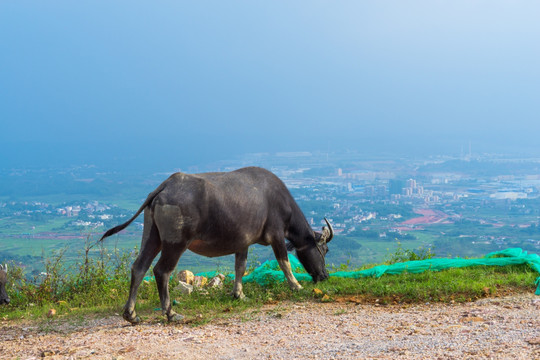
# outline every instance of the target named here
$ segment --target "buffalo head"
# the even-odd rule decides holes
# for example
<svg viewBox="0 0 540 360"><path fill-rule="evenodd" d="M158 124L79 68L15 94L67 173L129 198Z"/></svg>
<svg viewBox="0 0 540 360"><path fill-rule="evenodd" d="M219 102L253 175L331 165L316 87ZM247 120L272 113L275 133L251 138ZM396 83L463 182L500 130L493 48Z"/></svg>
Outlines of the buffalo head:
<svg viewBox="0 0 540 360"><path fill-rule="evenodd" d="M313 241L309 241L306 245L296 249L297 256L307 272L310 274L315 283L327 279L329 276L325 263L325 256L329 250L327 244L333 238L334 232L332 227L328 220L325 217L325 221L328 227L324 226L321 232L314 232L314 237Z"/></svg>
<svg viewBox="0 0 540 360"><path fill-rule="evenodd" d="M0 264L0 305L3 304L9 304L10 300L5 288L5 284L7 283L7 265L4 266Z"/></svg>

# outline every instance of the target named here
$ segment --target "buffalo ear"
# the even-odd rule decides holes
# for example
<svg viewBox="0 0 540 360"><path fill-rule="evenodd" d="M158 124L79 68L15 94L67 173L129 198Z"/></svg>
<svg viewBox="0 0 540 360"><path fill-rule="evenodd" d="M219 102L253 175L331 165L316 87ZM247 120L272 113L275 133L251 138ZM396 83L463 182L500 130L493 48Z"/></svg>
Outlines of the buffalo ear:
<svg viewBox="0 0 540 360"><path fill-rule="evenodd" d="M324 230L325 232L325 227L323 227L323 232L322 234L317 232L315 233L316 235L316 242L318 246L321 246L327 242L326 240Z"/></svg>

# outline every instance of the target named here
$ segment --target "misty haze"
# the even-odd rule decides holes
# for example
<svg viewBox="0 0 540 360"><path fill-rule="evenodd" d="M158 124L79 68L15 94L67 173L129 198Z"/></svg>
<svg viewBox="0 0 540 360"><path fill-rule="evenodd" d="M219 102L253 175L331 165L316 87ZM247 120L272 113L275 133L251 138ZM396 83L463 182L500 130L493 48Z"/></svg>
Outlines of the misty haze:
<svg viewBox="0 0 540 360"><path fill-rule="evenodd" d="M30 340L11 320L46 318L53 330L56 313L69 319L80 309L83 316L99 308L116 316L129 288L129 269L140 250L144 214L135 219L131 226L98 244L103 232L130 219L153 190L173 173L227 172L251 165L268 169L282 180L306 218L305 233L321 232L327 218L333 227L328 254L321 252L320 274L330 272L330 280L322 285L300 280L304 291L291 296L288 287L246 284L247 308L289 302L347 303L332 316L357 314L350 304L390 305L419 304L466 302L485 297L534 293L537 274L530 263L482 274L467 283L481 282L480 278L523 276L510 285L494 282L469 291L453 288L455 282L403 275L393 284L365 278L383 293L365 293L333 278L338 271L358 271L412 260L478 258L510 249L528 255L540 254L540 46L540 5L533 2L433 1L247 2L243 1L209 2L168 1L159 3L125 1L105 2L60 0L51 2L0 1L0 262L13 270L3 275L12 303L0 308L0 326L9 344ZM473 313L467 307L455 326L468 341L487 344L489 357L519 351L472 338L481 332L487 338L499 339L498 319L488 321L489 313ZM199 307L220 313L208 315L183 302L187 296L171 285L173 307L186 306L190 324L204 324L244 306L214 292L198 294L213 304ZM234 275L235 254L208 259L186 250L175 270ZM419 350L386 341L384 352L363 353L319 351L322 357L353 358L388 356L394 350L405 358ZM158 295L143 287L156 279L150 269L141 288L140 313L158 323L152 309L159 305ZM247 273L276 258L271 247L255 244L249 248ZM91 265L107 258L117 266L113 276L101 267L104 284L118 280L120 284L89 291L99 281L87 275ZM538 354L537 320L527 332L528 339L515 335L527 355ZM415 283L414 300L396 290L399 284ZM27 341L24 358L49 355L50 349L36 351ZM426 282L450 284L430 294ZM117 351L86 354L76 353L75 357L125 354ZM445 356L480 356L480 352L457 351L450 354ZM528 298L518 306L538 308L537 302ZM138 320L132 308L124 318L135 324ZM85 289L60 291L68 283ZM183 335L183 344L200 344ZM170 321L172 307L162 304ZM232 281L224 282L226 291L233 289ZM92 295L99 299L110 303L92 303ZM88 298L74 300L79 292ZM67 281L72 275L87 277ZM514 305L492 313L504 313ZM5 356L19 357L15 350ZM270 320L283 319L281 312Z"/></svg>

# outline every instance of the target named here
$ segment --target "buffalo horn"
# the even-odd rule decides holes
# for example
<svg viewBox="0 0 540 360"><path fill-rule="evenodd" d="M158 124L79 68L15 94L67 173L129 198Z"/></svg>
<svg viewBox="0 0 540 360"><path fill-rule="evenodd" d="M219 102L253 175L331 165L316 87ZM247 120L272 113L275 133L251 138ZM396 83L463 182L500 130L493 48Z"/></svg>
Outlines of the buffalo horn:
<svg viewBox="0 0 540 360"><path fill-rule="evenodd" d="M323 226L322 231L323 232L322 235L321 242L323 241L327 243L331 241L334 235L333 227L332 226L326 218L324 218L325 221L328 226L329 227Z"/></svg>

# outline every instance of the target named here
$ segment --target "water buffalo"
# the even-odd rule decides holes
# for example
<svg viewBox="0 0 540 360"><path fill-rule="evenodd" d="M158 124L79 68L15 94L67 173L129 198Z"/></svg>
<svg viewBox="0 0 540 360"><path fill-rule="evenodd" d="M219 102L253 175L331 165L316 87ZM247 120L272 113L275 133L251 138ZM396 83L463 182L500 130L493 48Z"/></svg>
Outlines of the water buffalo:
<svg viewBox="0 0 540 360"><path fill-rule="evenodd" d="M0 305L5 304L9 304L10 300L6 290L5 286L7 282L7 272L8 268L7 265L4 266L0 264Z"/></svg>
<svg viewBox="0 0 540 360"><path fill-rule="evenodd" d="M333 237L332 227L325 218L328 227L323 227L322 232L314 232L283 182L271 172L257 167L247 167L235 171L194 174L174 173L151 193L133 217L126 222L105 232L101 240L124 229L144 211L144 227L140 254L133 263L129 297L122 317L133 324L140 322L140 318L136 315L135 306L137 290L153 260L161 250L161 256L154 268L154 272L163 312L171 322L183 318L172 310L168 290L169 278L183 252L187 249L204 256L213 257L235 254L235 278L233 294L236 298L243 298L242 277L245 271L249 246L253 244L270 245L291 288L297 290L302 288L292 273L286 249L295 249L300 261L315 282L323 280L329 276L325 266L325 256L328 250L327 244ZM288 247L284 239L289 239Z"/></svg>

